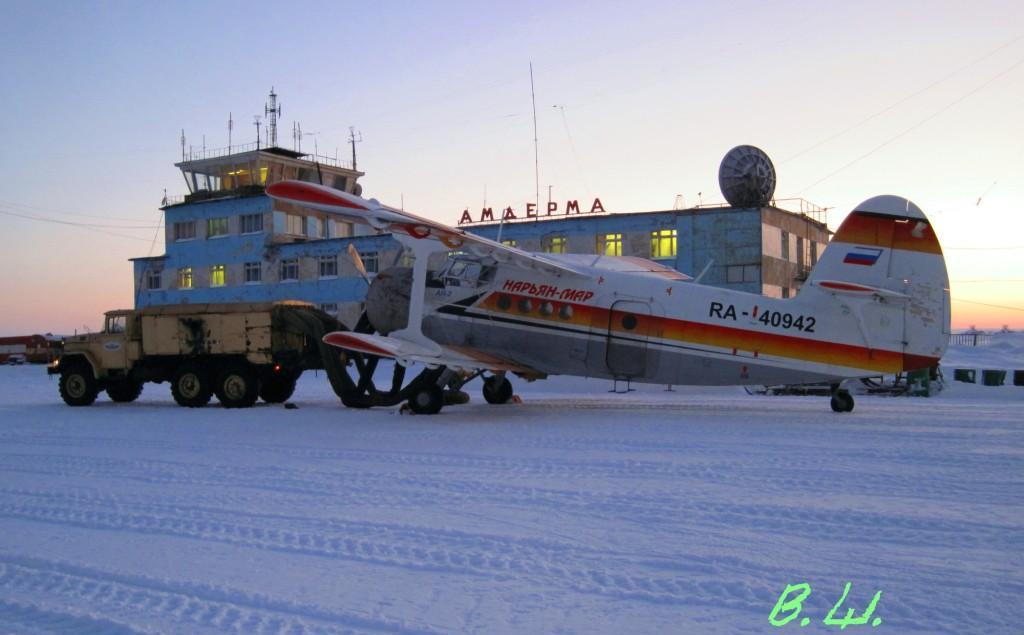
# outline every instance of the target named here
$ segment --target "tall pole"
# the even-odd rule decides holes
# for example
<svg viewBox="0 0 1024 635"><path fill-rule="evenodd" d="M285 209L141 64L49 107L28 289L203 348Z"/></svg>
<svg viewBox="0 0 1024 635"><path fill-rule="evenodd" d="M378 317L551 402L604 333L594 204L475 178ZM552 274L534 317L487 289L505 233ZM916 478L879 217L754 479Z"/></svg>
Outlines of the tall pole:
<svg viewBox="0 0 1024 635"><path fill-rule="evenodd" d="M231 154L232 137L233 123L233 119L232 114L233 113L229 112L228 131L228 154Z"/></svg>
<svg viewBox="0 0 1024 635"><path fill-rule="evenodd" d="M534 142L535 150L535 209L539 207L539 161L538 140L537 127L536 106L532 60L529 65L530 70L531 94L533 109Z"/></svg>

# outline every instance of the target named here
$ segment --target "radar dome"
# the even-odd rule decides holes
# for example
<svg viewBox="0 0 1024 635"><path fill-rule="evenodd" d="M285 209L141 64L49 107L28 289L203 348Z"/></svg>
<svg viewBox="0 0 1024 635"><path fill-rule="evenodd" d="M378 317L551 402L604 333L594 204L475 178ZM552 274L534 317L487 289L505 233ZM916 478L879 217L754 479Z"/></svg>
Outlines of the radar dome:
<svg viewBox="0 0 1024 635"><path fill-rule="evenodd" d="M719 182L722 193L730 205L742 208L765 206L772 198L776 184L776 175L774 167L768 156L761 149L748 145L741 145L730 150L721 161L719 172Z"/></svg>

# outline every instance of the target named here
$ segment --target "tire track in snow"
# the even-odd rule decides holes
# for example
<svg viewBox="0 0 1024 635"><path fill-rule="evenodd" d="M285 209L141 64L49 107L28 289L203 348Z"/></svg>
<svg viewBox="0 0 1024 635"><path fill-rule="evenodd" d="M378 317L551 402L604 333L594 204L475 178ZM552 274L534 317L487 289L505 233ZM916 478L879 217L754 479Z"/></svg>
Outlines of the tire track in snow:
<svg viewBox="0 0 1024 635"><path fill-rule="evenodd" d="M392 633L432 635L442 630L356 614L330 611L314 605L305 605L224 587L122 574L72 564L13 556L0 556L0 587L6 596L17 595L27 599L20 601L0 600L0 618L8 614L28 624L52 623L60 627L55 632L131 634L142 632L197 632L281 635L323 634L327 635L359 632ZM120 622L105 618L80 616L83 610L117 616ZM59 610L39 602L40 597L63 607Z"/></svg>
<svg viewBox="0 0 1024 635"><path fill-rule="evenodd" d="M0 503L0 517L122 533L151 534L331 559L424 572L464 575L500 583L528 584L539 589L548 586L612 598L672 605L704 605L753 611L773 600L771 589L744 584L724 585L717 581L708 589L700 579L719 570L716 562L661 562L649 555L638 557L591 549L544 539L524 539L501 535L475 534L416 526L321 519L298 519L252 514L244 515L193 509L179 516L165 516L138 508L129 510L126 505L116 512L63 502L49 505Z"/></svg>

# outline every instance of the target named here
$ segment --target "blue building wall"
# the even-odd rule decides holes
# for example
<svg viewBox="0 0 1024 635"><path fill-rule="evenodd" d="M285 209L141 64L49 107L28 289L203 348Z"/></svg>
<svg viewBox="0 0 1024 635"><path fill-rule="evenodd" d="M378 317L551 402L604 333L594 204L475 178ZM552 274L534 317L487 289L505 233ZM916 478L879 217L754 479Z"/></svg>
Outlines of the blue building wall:
<svg viewBox="0 0 1024 635"><path fill-rule="evenodd" d="M282 235L283 214L272 211L272 201L264 195L171 206L166 209L166 255L154 258L135 259L136 307L163 304L301 300L320 305L357 303L365 297L366 284L351 263L346 250L351 243L363 255L376 254L379 269L389 267L401 252L400 244L388 235L303 240L289 243ZM650 258L652 231L676 229L676 256L659 261L694 277L712 260L703 283L761 294L762 210L724 208L572 217L505 224L500 230L502 240L515 240L519 248L529 251L541 251L544 238L555 235L565 236L569 253L596 253L598 235L622 234L622 255ZM263 214L263 233L240 234L240 215ZM196 239L173 241L173 223L196 220ZM229 217L229 235L205 238L207 219ZM300 265L299 280L280 280L280 260L298 257ZM319 257L336 255L338 276L319 277ZM262 280L258 283L244 282L244 263L261 262ZM226 285L210 287L209 268L213 265L226 265ZM192 289L177 289L177 270L192 266L194 283ZM498 240L498 224L465 227L469 232ZM729 281L726 271L749 264L747 279ZM161 269L160 289L147 289L147 272Z"/></svg>

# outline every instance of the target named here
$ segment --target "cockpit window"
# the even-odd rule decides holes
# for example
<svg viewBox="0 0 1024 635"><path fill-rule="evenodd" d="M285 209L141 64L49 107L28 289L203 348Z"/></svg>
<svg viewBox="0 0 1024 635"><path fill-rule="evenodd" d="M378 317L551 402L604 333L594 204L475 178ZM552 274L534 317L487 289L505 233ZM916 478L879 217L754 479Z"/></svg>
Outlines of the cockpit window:
<svg viewBox="0 0 1024 635"><path fill-rule="evenodd" d="M486 283L493 279L496 267L485 265L479 261L460 258L455 258L450 261L441 276L446 286L478 286Z"/></svg>

